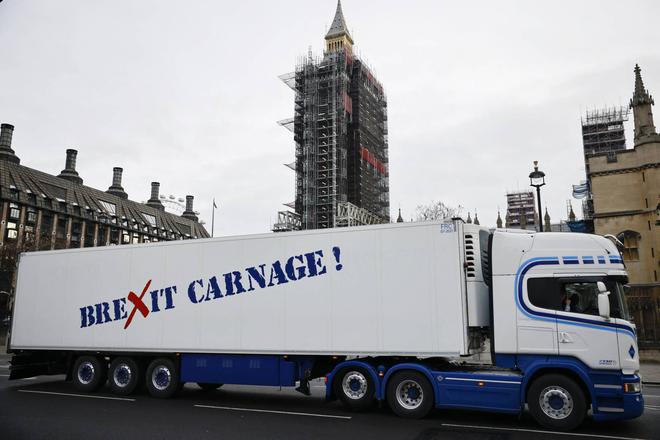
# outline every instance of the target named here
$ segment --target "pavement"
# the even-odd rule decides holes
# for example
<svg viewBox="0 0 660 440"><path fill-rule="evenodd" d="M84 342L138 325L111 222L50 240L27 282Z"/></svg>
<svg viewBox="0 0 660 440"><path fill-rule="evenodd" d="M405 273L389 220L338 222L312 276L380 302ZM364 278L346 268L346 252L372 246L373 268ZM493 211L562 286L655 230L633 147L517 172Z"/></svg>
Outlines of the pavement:
<svg viewBox="0 0 660 440"><path fill-rule="evenodd" d="M8 382L8 355L0 355L0 438L9 440L32 439L130 439L209 438L323 439L360 438L437 440L444 439L476 440L497 439L523 440L534 436L537 440L579 438L590 440L595 438L628 440L637 439L655 439L660 431L660 386L648 385L644 387L646 403L645 413L638 419L598 424L589 419L576 431L569 433L553 432L539 427L528 414L516 416L465 411L434 410L429 417L421 420L409 420L398 418L386 407L359 413L348 412L337 402L324 402L324 385L320 382L312 383L312 397L304 396L292 390L273 387L225 386L214 392L204 392L193 384L187 384L176 398L163 400L149 397L144 390L127 397L114 396L107 387L94 394L82 394L61 376L40 377Z"/></svg>
<svg viewBox="0 0 660 440"><path fill-rule="evenodd" d="M651 384L660 385L660 362L641 362L640 365L640 373L642 377L642 382L645 384Z"/></svg>

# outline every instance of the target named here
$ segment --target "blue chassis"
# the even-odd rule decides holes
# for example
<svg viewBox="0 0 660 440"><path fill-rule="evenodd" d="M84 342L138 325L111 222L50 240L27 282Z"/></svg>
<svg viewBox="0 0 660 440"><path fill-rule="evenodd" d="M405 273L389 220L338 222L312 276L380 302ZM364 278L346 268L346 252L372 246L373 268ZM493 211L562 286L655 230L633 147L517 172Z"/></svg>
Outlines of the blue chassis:
<svg viewBox="0 0 660 440"><path fill-rule="evenodd" d="M623 393L623 384L641 381L638 375L624 375L619 372L608 370L592 370L576 359L558 356L514 355L496 355L497 365L505 369L486 371L468 371L457 369L437 370L422 362L405 362L388 366L375 364L371 359L357 359L339 362L327 376L326 398L333 399L333 380L340 370L359 367L368 373L376 387L375 396L378 401L385 401L388 381L399 371L416 371L424 375L434 387L436 408L478 410L514 414L520 414L525 407L526 393L529 382L543 372L563 372L580 381L586 389L592 402L593 418L597 421L630 419L640 416L643 412L644 401L641 393ZM293 386L310 372L317 358L312 356L248 355L181 354L181 382L191 382L279 386Z"/></svg>

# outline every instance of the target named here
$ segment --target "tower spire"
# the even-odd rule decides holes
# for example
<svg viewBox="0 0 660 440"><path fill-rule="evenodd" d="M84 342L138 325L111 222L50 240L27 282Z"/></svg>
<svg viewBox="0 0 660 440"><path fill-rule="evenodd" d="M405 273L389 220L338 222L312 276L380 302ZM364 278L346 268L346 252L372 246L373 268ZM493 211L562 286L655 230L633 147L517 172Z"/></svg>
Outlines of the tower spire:
<svg viewBox="0 0 660 440"><path fill-rule="evenodd" d="M545 232L551 232L551 219L546 206L545 209L544 221L545 227Z"/></svg>
<svg viewBox="0 0 660 440"><path fill-rule="evenodd" d="M498 214L496 222L497 228L502 228L502 220L499 209L498 210Z"/></svg>
<svg viewBox="0 0 660 440"><path fill-rule="evenodd" d="M633 97L630 102L630 108L640 105L646 104L650 104L654 105L654 101L652 97L645 88L641 74L641 69L637 63L634 68L635 76L635 81L634 92Z"/></svg>
<svg viewBox="0 0 660 440"><path fill-rule="evenodd" d="M396 222L399 223L404 222L404 221L401 214L401 208L399 208L399 210L398 217Z"/></svg>
<svg viewBox="0 0 660 440"><path fill-rule="evenodd" d="M353 40L348 30L341 6L341 0L338 0L336 12L330 28L325 37L326 43L326 52L335 52L344 48L346 48L350 51L352 51Z"/></svg>
<svg viewBox="0 0 660 440"><path fill-rule="evenodd" d="M648 92L644 86L643 80L641 74L641 69L637 63L634 70L635 74L635 83L633 96L628 107L633 110L634 122L634 139L636 142L643 137L656 134L655 127L653 121L652 106L654 103L653 97Z"/></svg>

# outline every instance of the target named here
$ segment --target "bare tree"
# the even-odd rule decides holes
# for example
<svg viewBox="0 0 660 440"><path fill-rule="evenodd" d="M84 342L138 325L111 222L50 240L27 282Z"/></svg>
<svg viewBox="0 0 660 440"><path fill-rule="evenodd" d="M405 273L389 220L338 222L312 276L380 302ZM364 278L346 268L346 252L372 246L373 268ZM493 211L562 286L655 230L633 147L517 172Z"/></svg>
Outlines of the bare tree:
<svg viewBox="0 0 660 440"><path fill-rule="evenodd" d="M460 205L457 207L451 207L440 201L433 201L428 204L422 205L418 205L415 210L415 217L416 221L423 221L440 220L460 216L463 207Z"/></svg>

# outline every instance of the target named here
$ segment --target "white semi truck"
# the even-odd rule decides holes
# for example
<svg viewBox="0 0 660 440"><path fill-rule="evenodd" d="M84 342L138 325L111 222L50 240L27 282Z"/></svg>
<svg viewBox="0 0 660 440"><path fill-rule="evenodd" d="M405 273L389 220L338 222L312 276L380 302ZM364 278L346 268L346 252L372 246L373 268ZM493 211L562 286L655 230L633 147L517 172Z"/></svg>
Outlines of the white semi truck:
<svg viewBox="0 0 660 440"><path fill-rule="evenodd" d="M460 408L518 414L526 408L542 426L567 430L577 427L589 413L597 421L639 417L643 409L635 326L630 322L623 291L627 276L620 254L610 240L593 234L535 233L489 229L457 221L412 223L108 247L26 253L20 258L8 350L13 354L10 378L15 379L42 374L66 374L78 389L93 392L106 383L115 394L131 394L142 381L152 396L169 398L187 381L210 389L226 384L291 386L308 395L310 379L325 378L327 399L339 398L348 409L364 410L380 400L402 417L423 417L433 408ZM465 362L468 356L484 351L490 350L491 364Z"/></svg>

